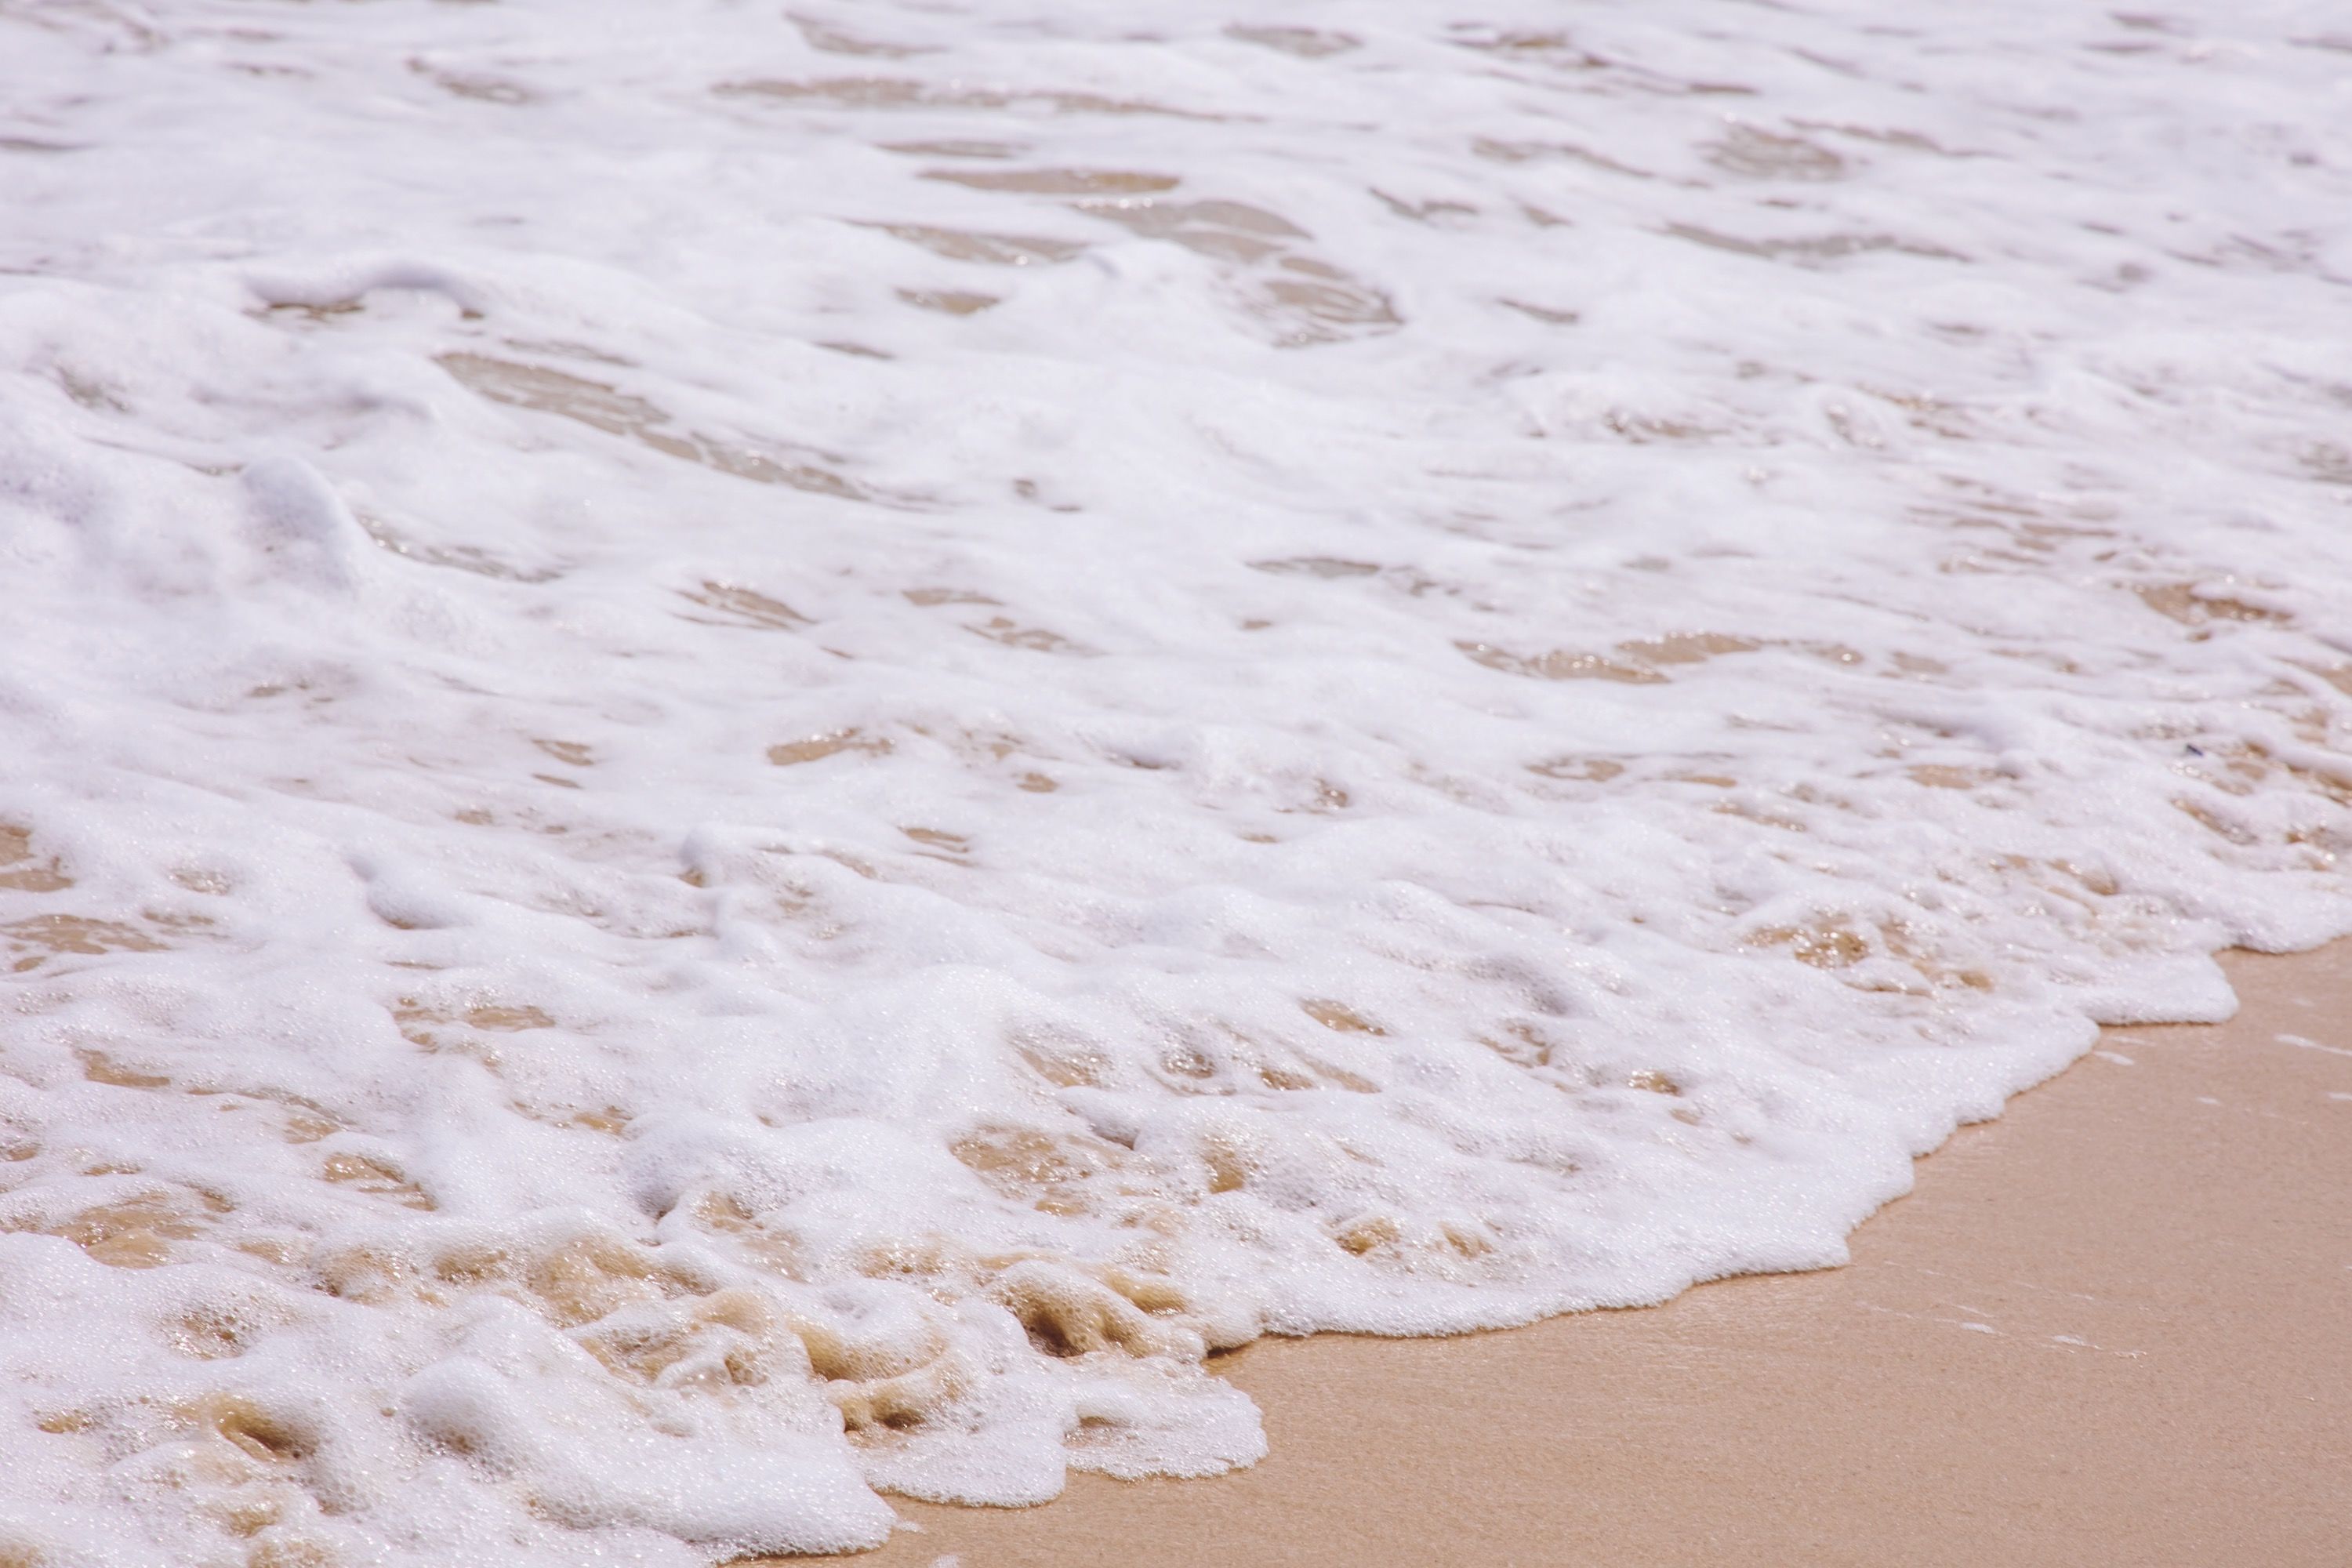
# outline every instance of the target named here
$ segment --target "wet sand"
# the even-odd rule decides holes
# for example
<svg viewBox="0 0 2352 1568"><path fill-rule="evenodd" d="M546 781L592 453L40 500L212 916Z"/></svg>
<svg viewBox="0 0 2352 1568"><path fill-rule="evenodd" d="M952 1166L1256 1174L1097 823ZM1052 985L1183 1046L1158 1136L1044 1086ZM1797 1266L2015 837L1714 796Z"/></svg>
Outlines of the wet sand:
<svg viewBox="0 0 2352 1568"><path fill-rule="evenodd" d="M952 1553L963 1568L1193 1568L1201 1563L1322 1565L1783 1564L2225 1564L2324 1568L2352 1562L2352 941L2308 955L2225 959L2245 1005L2230 1025L2111 1029L2095 1054L1920 1163L1917 1189L1857 1231L1846 1268L1708 1284L1660 1309L1594 1314L1455 1341L1265 1341L1220 1363L1264 1407L1273 1456L1251 1471L1213 1481L1122 1483L1079 1476L1058 1503L1019 1512L898 1504L920 1527L858 1563L924 1568Z"/></svg>

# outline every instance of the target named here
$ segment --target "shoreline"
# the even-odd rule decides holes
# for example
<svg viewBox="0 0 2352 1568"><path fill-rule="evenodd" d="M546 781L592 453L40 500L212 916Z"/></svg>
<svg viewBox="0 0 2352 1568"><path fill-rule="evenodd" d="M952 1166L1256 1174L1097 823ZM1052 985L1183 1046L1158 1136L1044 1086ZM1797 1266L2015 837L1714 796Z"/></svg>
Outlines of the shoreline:
<svg viewBox="0 0 2352 1568"><path fill-rule="evenodd" d="M1922 1160L1916 1189L1862 1225L1843 1268L1712 1281L1658 1307L1571 1315L1524 1328L1437 1340L1262 1340L1216 1364L1262 1406L1273 1452L1255 1468L1210 1480L1123 1482L1076 1474L1062 1499L1038 1509L1003 1511L891 1500L912 1526L857 1562L890 1568L1183 1564L2311 1564L2341 1562L2352 1521L2352 939L2299 955L2222 954L2242 1007L2228 1024L2109 1027L2091 1054Z"/></svg>

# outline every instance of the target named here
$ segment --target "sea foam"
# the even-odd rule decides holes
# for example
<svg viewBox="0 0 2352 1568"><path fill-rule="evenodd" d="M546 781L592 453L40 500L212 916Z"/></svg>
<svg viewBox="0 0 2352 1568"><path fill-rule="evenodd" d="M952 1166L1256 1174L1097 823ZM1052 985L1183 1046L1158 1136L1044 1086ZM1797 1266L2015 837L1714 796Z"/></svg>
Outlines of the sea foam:
<svg viewBox="0 0 2352 1568"><path fill-rule="evenodd" d="M0 1561L52 1564L685 1564L881 1541L895 1494L1009 1504L1052 1498L1066 1473L1211 1475L1264 1453L1256 1413L1206 1359L1266 1332L1434 1333L1665 1298L1700 1279L1831 1264L1922 1152L2089 1047L2097 1023L2222 1016L2220 946L2297 947L2352 930L2352 400L2339 326L2352 300L2351 43L2323 4L2117 16L2032 5L1295 5L1277 22L1187 5L373 4L184 3L9 7L0 51L0 931L9 978L0 1080Z"/></svg>

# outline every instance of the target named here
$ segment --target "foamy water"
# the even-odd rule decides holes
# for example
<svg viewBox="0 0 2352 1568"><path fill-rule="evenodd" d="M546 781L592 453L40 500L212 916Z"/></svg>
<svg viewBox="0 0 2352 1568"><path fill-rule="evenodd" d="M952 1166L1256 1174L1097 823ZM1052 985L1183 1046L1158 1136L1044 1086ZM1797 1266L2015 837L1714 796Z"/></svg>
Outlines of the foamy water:
<svg viewBox="0 0 2352 1568"><path fill-rule="evenodd" d="M7 985L0 1165L0 1563L54 1564L684 1564L882 1540L892 1493L1011 1504L1051 1498L1068 1468L1207 1475L1264 1453L1256 1412L1202 1363L1264 1332L1434 1332L1665 1297L1701 1278L1828 1264L1927 1148L2090 1047L2095 1022L2218 1017L2231 1005L2210 951L2300 946L2352 930L2351 32L2327 3L2117 16L2037 5L1295 5L1270 15L1181 5L278 4L34 4L0 7L0 907Z"/></svg>

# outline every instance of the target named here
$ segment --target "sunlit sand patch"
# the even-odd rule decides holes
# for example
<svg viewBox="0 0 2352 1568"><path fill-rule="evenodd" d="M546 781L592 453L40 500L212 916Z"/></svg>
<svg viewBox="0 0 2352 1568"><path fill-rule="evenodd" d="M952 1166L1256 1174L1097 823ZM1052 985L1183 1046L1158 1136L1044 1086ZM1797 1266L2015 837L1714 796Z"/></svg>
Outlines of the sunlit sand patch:
<svg viewBox="0 0 2352 1568"><path fill-rule="evenodd" d="M1030 1204L1042 1212L1067 1216L1091 1212L1095 1205L1094 1193L1125 1168L1129 1152L1113 1143L1083 1135L1054 1135L1031 1129L991 1126L965 1135L950 1145L956 1158L998 1193Z"/></svg>
<svg viewBox="0 0 2352 1568"><path fill-rule="evenodd" d="M888 754L894 747L887 736L869 735L852 726L794 742L770 745L765 755L772 764L782 766L805 764L848 752L875 756Z"/></svg>
<svg viewBox="0 0 2352 1568"><path fill-rule="evenodd" d="M426 1261L420 1279L449 1291L488 1288L530 1307L557 1327L570 1330L598 1321L620 1308L643 1301L698 1294L698 1276L682 1270L653 1250L604 1231L585 1230L551 1242L529 1244L461 1243L443 1248ZM378 1259L373 1261L373 1277L386 1285L417 1279L404 1260ZM356 1260L362 1274L369 1273L370 1259Z"/></svg>
<svg viewBox="0 0 2352 1568"><path fill-rule="evenodd" d="M446 1031L458 1026L485 1033L514 1033L556 1027L556 1019L534 1005L484 1003L461 1007L428 1003L413 996L399 998L391 1010L397 1027L411 1043L427 1049L442 1048L453 1037Z"/></svg>
<svg viewBox="0 0 2352 1568"><path fill-rule="evenodd" d="M1360 40L1346 33L1288 26L1249 26L1235 24L1225 28L1226 37L1303 58L1324 58L1360 47Z"/></svg>
<svg viewBox="0 0 2352 1568"><path fill-rule="evenodd" d="M1352 1217L1331 1227L1331 1240L1340 1250L1381 1271L1467 1280L1479 1278L1478 1263L1494 1256L1497 1250L1492 1226L1476 1221L1415 1222L1377 1211Z"/></svg>
<svg viewBox="0 0 2352 1568"><path fill-rule="evenodd" d="M168 945L143 929L122 921L64 914L47 914L0 923L0 948L5 948L13 972L25 974L59 958L102 955L112 952L160 952Z"/></svg>
<svg viewBox="0 0 2352 1568"><path fill-rule="evenodd" d="M908 838L927 847L917 852L926 858L960 865L971 865L970 852L971 846L970 838L946 830L923 826L900 827L900 832Z"/></svg>
<svg viewBox="0 0 2352 1568"><path fill-rule="evenodd" d="M1343 1250L1360 1258L1384 1247L1392 1246L1402 1238L1402 1228L1393 1218L1384 1215L1370 1215L1358 1218L1341 1225L1333 1234L1333 1240Z"/></svg>
<svg viewBox="0 0 2352 1568"><path fill-rule="evenodd" d="M728 1239L728 1244L740 1249L763 1269L782 1279L799 1279L804 1277L801 1241L793 1234L769 1226L754 1210L730 1193L706 1190L679 1205L701 1230Z"/></svg>
<svg viewBox="0 0 2352 1568"><path fill-rule="evenodd" d="M928 1236L894 1237L863 1247L849 1260L857 1274L870 1279L898 1281L949 1279L971 1273L969 1255L965 1249L935 1233Z"/></svg>
<svg viewBox="0 0 2352 1568"><path fill-rule="evenodd" d="M2001 782L2005 776L1994 769L1948 764L1915 764L1906 769L1906 775L1915 783L1932 788L1963 791L1974 790Z"/></svg>
<svg viewBox="0 0 2352 1568"><path fill-rule="evenodd" d="M348 1560L308 1529L331 1510L310 1468L320 1439L309 1419L264 1398L223 1390L132 1413L60 1412L43 1423L44 1431L105 1433L110 1441L142 1449L133 1464L143 1479L165 1485L189 1500L193 1522L217 1531L246 1568L341 1568ZM195 1550L197 1539L188 1536L179 1544ZM26 1557L26 1563L47 1563L47 1557ZM207 1554L207 1563L230 1560Z"/></svg>
<svg viewBox="0 0 2352 1568"><path fill-rule="evenodd" d="M1652 638L1627 640L1615 645L1615 657L1561 649L1528 656L1480 642L1457 642L1456 647L1479 664L1503 672L1554 680L1601 679L1628 684L1659 684L1671 679L1664 670L1699 665L1717 658L1757 652L1769 647L1789 647L1843 666L1861 662L1860 652L1837 644L1780 643L1717 633L1675 633Z"/></svg>
<svg viewBox="0 0 2352 1568"><path fill-rule="evenodd" d="M796 457L776 457L689 432L673 432L671 416L651 403L607 384L555 370L467 352L437 355L437 362L467 388L493 402L558 416L605 433L631 438L653 450L737 478L774 484L843 500L872 500L865 489L829 468Z"/></svg>
<svg viewBox="0 0 2352 1568"><path fill-rule="evenodd" d="M1314 555L1248 562L1249 568L1276 575L1297 575L1328 581L1379 577L1388 586L1416 598L1436 592L1458 595L1462 591L1458 586L1442 582L1410 565L1384 565L1341 557ZM1262 629L1271 622L1245 623L1245 629Z"/></svg>
<svg viewBox="0 0 2352 1568"><path fill-rule="evenodd" d="M1957 986L1978 992L1990 992L1997 988L1992 973L1980 964L1955 959L1936 945L1930 933L1909 922L1896 920L1882 921L1877 928L1882 946L1888 954L1910 965L1931 987L1943 988Z"/></svg>
<svg viewBox="0 0 2352 1568"><path fill-rule="evenodd" d="M820 1382L822 1394L839 1412L853 1442L865 1446L887 1443L893 1434L911 1432L943 1414L980 1380L980 1369L950 1344L946 1334L923 1314L848 1327L788 1313L781 1319L811 1376Z"/></svg>
<svg viewBox="0 0 2352 1568"><path fill-rule="evenodd" d="M1550 778L1579 782L1604 784L1626 773L1626 764L1614 759L1563 756L1527 764L1528 771Z"/></svg>
<svg viewBox="0 0 2352 1568"><path fill-rule="evenodd" d="M971 634L1005 646L1030 651L1086 657L1092 657L1097 651L1059 634L1046 629L1024 626L1009 617L999 616L979 624L967 624L963 628Z"/></svg>
<svg viewBox="0 0 2352 1568"><path fill-rule="evenodd" d="M713 1394L765 1384L777 1376L805 1375L806 1354L794 1355L787 1321L756 1291L740 1288L716 1291L688 1304L663 1302L612 1313L574 1337L611 1373L636 1384Z"/></svg>
<svg viewBox="0 0 2352 1568"><path fill-rule="evenodd" d="M2217 621L2286 625L2293 619L2289 615L2227 595L2204 591L2200 584L2186 582L2137 586L2132 590L2151 610L2182 625L2201 629Z"/></svg>
<svg viewBox="0 0 2352 1568"><path fill-rule="evenodd" d="M1013 1032L1008 1042L1021 1060L1047 1082L1058 1088L1099 1087L1106 1082L1114 1063L1109 1054L1097 1042L1063 1032L1031 1028Z"/></svg>
<svg viewBox="0 0 2352 1568"><path fill-rule="evenodd" d="M1302 1001L1299 1005L1307 1016L1325 1027L1339 1033L1385 1036L1389 1031L1343 1003L1326 998L1314 998Z"/></svg>
<svg viewBox="0 0 2352 1568"><path fill-rule="evenodd" d="M956 184L978 190L1066 196L1139 195L1172 190L1181 183L1177 176L1142 172L1100 169L1040 168L1002 171L940 169L923 172L923 179Z"/></svg>
<svg viewBox="0 0 2352 1568"><path fill-rule="evenodd" d="M1672 634L1658 637L1618 643L1618 650L1643 663L1654 666L1695 665L1726 655L1753 652L1766 645L1757 640L1741 637L1710 633Z"/></svg>
<svg viewBox="0 0 2352 1568"><path fill-rule="evenodd" d="M1194 1033L1185 1030L1164 1043L1155 1064L1160 1084L1181 1094L1231 1093L1232 1086L1218 1082L1225 1068L1222 1051L1213 1051Z"/></svg>
<svg viewBox="0 0 2352 1568"><path fill-rule="evenodd" d="M612 1104L598 1110L576 1110L562 1119L562 1123L612 1137L625 1136L632 1118L621 1108Z"/></svg>
<svg viewBox="0 0 2352 1568"><path fill-rule="evenodd" d="M1456 642L1457 648L1480 665L1504 673L1551 680L1604 679L1629 684L1662 684L1668 679L1658 671L1595 654L1554 650L1533 656L1521 655L1482 642Z"/></svg>
<svg viewBox="0 0 2352 1568"><path fill-rule="evenodd" d="M1219 1067L1245 1089L1251 1077L1264 1088L1286 1093L1333 1089L1364 1094L1380 1093L1378 1083L1322 1058L1281 1042L1267 1041L1227 1024L1216 1026L1226 1041L1226 1061ZM1374 1027L1352 1029L1340 1025L1334 1032L1385 1036L1386 1031ZM1309 1003L1304 1007L1318 1022L1334 1027L1315 1011L1318 1005L1335 1005Z"/></svg>
<svg viewBox="0 0 2352 1568"><path fill-rule="evenodd" d="M744 585L705 580L697 590L679 590L682 596L708 609L719 613L725 618L705 624L744 626L762 629L789 631L815 623L780 601ZM686 616L689 619L705 620L699 616Z"/></svg>
<svg viewBox="0 0 2352 1568"><path fill-rule="evenodd" d="M1752 126L1734 123L1722 137L1705 148L1706 160L1717 168L1748 178L1762 180L1825 181L1843 178L1848 171L1847 162L1832 151L1803 137L1772 132Z"/></svg>
<svg viewBox="0 0 2352 1568"><path fill-rule="evenodd" d="M146 1072L121 1061L103 1051L90 1047L79 1047L74 1052L87 1080L114 1087L138 1089L156 1089L169 1086L172 1081L170 1076Z"/></svg>
<svg viewBox="0 0 2352 1568"><path fill-rule="evenodd" d="M37 859L31 830L0 822L0 889L38 893L59 891L74 885L55 856Z"/></svg>
<svg viewBox="0 0 2352 1568"><path fill-rule="evenodd" d="M1770 926L1755 931L1746 940L1752 945L1765 947L1786 947L1799 962L1822 969L1845 969L1864 960L1872 951L1867 940L1839 921L1807 927Z"/></svg>
<svg viewBox="0 0 2352 1568"><path fill-rule="evenodd" d="M205 1234L230 1211L229 1202L215 1194L175 1185L88 1205L58 1221L37 1227L45 1233L75 1243L96 1262L116 1268L144 1269L161 1267L174 1260L176 1243L190 1241ZM30 1228L23 1225L12 1225L11 1229Z"/></svg>
<svg viewBox="0 0 2352 1568"><path fill-rule="evenodd" d="M1001 601L975 590L943 587L919 587L902 591L903 595L909 603L920 607L931 607L947 605L998 605Z"/></svg>
<svg viewBox="0 0 2352 1568"><path fill-rule="evenodd" d="M1816 266L1877 252L1891 252L1932 259L1963 262L1968 257L1930 242L1885 234L1845 233L1789 238L1748 238L1685 222L1668 222L1658 232L1716 250L1772 261L1789 260L1802 265Z"/></svg>
<svg viewBox="0 0 2352 1568"><path fill-rule="evenodd" d="M900 289L897 292L897 298L919 308L955 317L969 317L986 310L1002 302L1002 297L967 290Z"/></svg>
<svg viewBox="0 0 2352 1568"><path fill-rule="evenodd" d="M313 1143L344 1128L341 1120L317 1101L288 1090L266 1087L226 1088L209 1084L183 1082L164 1074L146 1072L93 1048L84 1047L75 1051L89 1081L135 1089L169 1089L193 1097L215 1101L221 1113L236 1114L268 1106L276 1134L289 1144Z"/></svg>
<svg viewBox="0 0 2352 1568"><path fill-rule="evenodd" d="M1742 941L1753 948L1784 948L1799 962L1873 991L1901 991L1921 995L1956 987L1985 993L1996 988L1992 975L1980 965L1951 962L1938 955L1921 930L1901 921L1881 921L1875 926L1876 942L1844 919L1826 919L1802 926L1768 925L1750 931ZM1912 982L1880 969L1857 973L1866 963L1880 954L1896 961L1920 979Z"/></svg>
<svg viewBox="0 0 2352 1568"><path fill-rule="evenodd" d="M429 1211L438 1207L434 1199L390 1162L368 1155L346 1152L331 1155L321 1166L321 1177L330 1184L346 1185L355 1192L394 1197L406 1207Z"/></svg>

